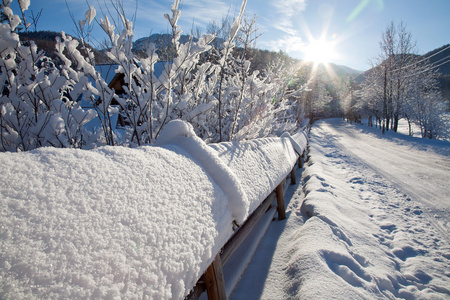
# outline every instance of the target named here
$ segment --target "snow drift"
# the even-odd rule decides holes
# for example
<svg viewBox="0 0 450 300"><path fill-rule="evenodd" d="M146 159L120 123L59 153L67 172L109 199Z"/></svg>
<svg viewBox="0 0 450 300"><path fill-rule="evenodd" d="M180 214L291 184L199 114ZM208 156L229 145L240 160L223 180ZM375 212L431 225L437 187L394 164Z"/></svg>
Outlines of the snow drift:
<svg viewBox="0 0 450 300"><path fill-rule="evenodd" d="M232 220L241 223L248 215L289 172L297 158L288 138L270 138L241 143L226 143L208 146L194 134L191 126L183 122L173 122L162 132L159 146L144 146L134 149L119 147L103 147L91 150L43 148L29 152L15 153L1 153L2 177L0 184L0 295L2 299L23 298L150 298L155 299L184 298L232 234Z"/></svg>
<svg viewBox="0 0 450 300"><path fill-rule="evenodd" d="M143 147L136 149L117 147L105 147L92 151L46 148L27 153L2 153L3 177L0 184L1 196L1 281L0 289L3 298L66 298L119 297L181 298L196 281L231 234L232 215L227 208L227 197L215 182L192 160L187 152L177 146L169 149L153 147Z"/></svg>

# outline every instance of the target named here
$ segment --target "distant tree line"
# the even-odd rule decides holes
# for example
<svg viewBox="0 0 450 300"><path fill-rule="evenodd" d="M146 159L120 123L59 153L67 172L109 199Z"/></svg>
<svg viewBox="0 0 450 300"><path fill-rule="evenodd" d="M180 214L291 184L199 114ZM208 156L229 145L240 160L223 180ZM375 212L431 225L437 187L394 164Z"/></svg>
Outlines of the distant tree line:
<svg viewBox="0 0 450 300"><path fill-rule="evenodd" d="M369 125L379 126L383 132L390 130L397 131L400 118L406 118L409 125L409 132L412 136L412 123L419 125L422 137L433 138L447 138L447 126L445 122L446 102L438 79L441 77L436 66L430 63L428 58L424 58L415 54L415 45L411 33L407 31L406 27L402 22L397 26L392 22L382 34L380 44L380 54L373 62L373 67L364 74L364 80L359 84L353 83L344 104L345 113L350 120L357 121L363 115L368 117Z"/></svg>

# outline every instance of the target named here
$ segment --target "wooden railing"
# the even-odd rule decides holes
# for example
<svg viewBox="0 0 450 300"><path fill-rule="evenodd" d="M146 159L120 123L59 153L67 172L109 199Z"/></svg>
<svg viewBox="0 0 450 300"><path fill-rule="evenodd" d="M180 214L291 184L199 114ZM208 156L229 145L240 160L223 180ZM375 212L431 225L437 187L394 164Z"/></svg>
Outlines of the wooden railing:
<svg viewBox="0 0 450 300"><path fill-rule="evenodd" d="M284 220L286 217L285 210L284 195L289 181L287 180L290 176L290 184L296 184L295 169L302 167L305 156L306 148L300 154L296 151L299 156L297 165L295 164L290 173L277 185L276 189L269 194L265 199L236 231L224 246L219 254L217 255L212 263L198 281L196 285L186 299L198 299L206 289L207 295L209 300L218 300L227 299L224 276L222 271L224 265L252 231L260 219L267 213L276 213L271 208L275 206L278 214L278 220Z"/></svg>

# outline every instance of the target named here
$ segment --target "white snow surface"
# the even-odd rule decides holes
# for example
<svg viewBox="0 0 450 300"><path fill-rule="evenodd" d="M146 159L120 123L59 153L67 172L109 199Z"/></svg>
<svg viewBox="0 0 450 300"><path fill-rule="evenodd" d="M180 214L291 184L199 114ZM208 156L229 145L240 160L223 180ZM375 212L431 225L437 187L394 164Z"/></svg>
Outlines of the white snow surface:
<svg viewBox="0 0 450 300"><path fill-rule="evenodd" d="M204 168L204 169L220 187L228 197L228 208L231 212L234 219L240 224L244 222L247 215L249 205L246 194L238 179L233 172L218 156L216 152L203 142L200 138L196 136L191 124L181 120L173 120L167 124L161 132L161 137L158 141L158 145L166 145L168 144L177 145L187 150L195 161Z"/></svg>
<svg viewBox="0 0 450 300"><path fill-rule="evenodd" d="M2 299L59 298L142 298L161 299L182 298L192 287L230 236L232 217L228 209L226 196L216 183L193 161L185 150L175 146L168 149L147 146L134 149L119 147L105 147L90 151L46 148L24 153L1 153L0 158L2 169L2 179L0 183L1 244L0 295Z"/></svg>
<svg viewBox="0 0 450 300"><path fill-rule="evenodd" d="M302 155L304 150L306 149L308 141L307 130L303 131L300 131L294 134L295 135L291 135L288 133L283 133L282 137L286 137L290 138L292 145L294 148L297 154L301 156Z"/></svg>
<svg viewBox="0 0 450 300"><path fill-rule="evenodd" d="M244 191L247 196L248 206L245 217L251 214L259 205L277 186L289 173L292 169L296 162L298 157L294 150L293 145L288 137L272 137L270 138L256 139L248 141L238 142L225 142L217 144L211 144L210 146L232 171L237 177L242 186Z"/></svg>
<svg viewBox="0 0 450 300"><path fill-rule="evenodd" d="M449 219L450 143L413 138L393 133L382 135L381 131L364 126L347 124L337 119L316 122L311 129L310 149L306 166L302 173L303 184L292 186L285 197L287 220L272 222L244 276L230 298L232 299L450 299L450 241L448 229Z"/></svg>
<svg viewBox="0 0 450 300"><path fill-rule="evenodd" d="M45 148L23 153L0 153L1 178L0 185L0 299L77 299L84 298L133 299L182 299L186 296L232 234L232 221L241 223L250 213L290 171L297 157L288 138L270 138L241 143L226 143L209 147L195 135L190 125L179 120L168 124L161 133L158 146L144 146L133 149L122 147L103 147L91 150Z"/></svg>

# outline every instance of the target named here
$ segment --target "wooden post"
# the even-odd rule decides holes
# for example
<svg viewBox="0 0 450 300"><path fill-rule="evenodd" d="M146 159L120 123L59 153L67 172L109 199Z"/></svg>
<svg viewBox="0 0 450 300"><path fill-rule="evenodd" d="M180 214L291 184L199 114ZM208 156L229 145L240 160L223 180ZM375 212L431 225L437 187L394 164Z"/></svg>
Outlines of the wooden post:
<svg viewBox="0 0 450 300"><path fill-rule="evenodd" d="M299 156L298 161L298 167L301 168L303 167L302 160L302 156Z"/></svg>
<svg viewBox="0 0 450 300"><path fill-rule="evenodd" d="M283 182L282 182L277 186L276 190L277 198L277 204L278 218L279 220L283 220L286 218L285 213L284 197L283 188Z"/></svg>
<svg viewBox="0 0 450 300"><path fill-rule="evenodd" d="M208 300L225 300L227 299L226 295L225 284L223 276L221 259L220 258L220 254L218 254L210 266L209 266L204 275L206 288L208 297Z"/></svg>
<svg viewBox="0 0 450 300"><path fill-rule="evenodd" d="M295 166L294 166L291 171L291 184L294 185L296 184L295 167Z"/></svg>

